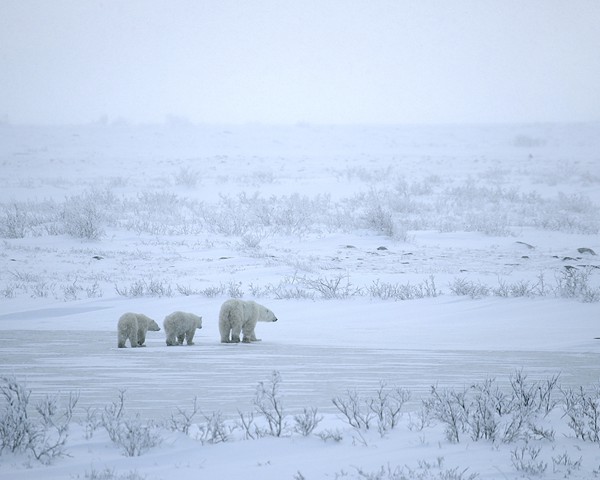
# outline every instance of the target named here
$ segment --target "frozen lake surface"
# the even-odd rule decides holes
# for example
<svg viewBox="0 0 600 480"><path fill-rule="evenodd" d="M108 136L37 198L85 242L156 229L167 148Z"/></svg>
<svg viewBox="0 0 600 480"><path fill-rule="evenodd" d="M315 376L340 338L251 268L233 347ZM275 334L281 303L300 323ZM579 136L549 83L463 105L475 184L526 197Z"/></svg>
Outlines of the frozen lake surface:
<svg viewBox="0 0 600 480"><path fill-rule="evenodd" d="M560 372L562 385L569 386L587 385L597 381L600 370L600 353L586 353L530 351L424 350L289 344L279 344L265 341L253 344L223 345L216 343L198 343L193 346L165 347L163 339L147 339L147 348L122 349L107 346L115 343L115 333L102 331L47 331L37 332L12 330L2 332L4 346L0 352L0 375L15 375L26 383L35 393L79 391L81 407L101 407L116 399L119 390L126 390L127 407L141 412L145 418L166 418L179 407L191 406L194 396L203 412L219 411L230 417L237 415L237 410L251 410L257 382L267 381L274 369L281 373L285 407L292 412L299 411L306 406L317 406L322 412L335 412L331 399L351 389L371 395L383 380L389 385L407 388L412 392L414 402L427 395L432 384L460 389L489 377L495 377L500 384L506 384L509 376L521 368L531 379L544 379ZM198 335L197 342L207 341ZM415 402L410 409L419 407Z"/></svg>

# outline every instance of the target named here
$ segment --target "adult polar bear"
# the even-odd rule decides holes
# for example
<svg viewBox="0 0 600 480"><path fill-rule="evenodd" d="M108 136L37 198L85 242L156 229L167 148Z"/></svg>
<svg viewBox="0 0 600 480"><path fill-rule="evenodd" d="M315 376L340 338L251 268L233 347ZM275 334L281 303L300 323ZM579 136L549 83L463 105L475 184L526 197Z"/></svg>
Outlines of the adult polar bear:
<svg viewBox="0 0 600 480"><path fill-rule="evenodd" d="M261 340L255 337L255 327L258 321L269 322L274 322L278 320L271 310L253 301L245 301L238 299L231 299L224 302L220 309L219 320L219 329L222 343L240 343L240 333L243 333L243 342L248 343Z"/></svg>

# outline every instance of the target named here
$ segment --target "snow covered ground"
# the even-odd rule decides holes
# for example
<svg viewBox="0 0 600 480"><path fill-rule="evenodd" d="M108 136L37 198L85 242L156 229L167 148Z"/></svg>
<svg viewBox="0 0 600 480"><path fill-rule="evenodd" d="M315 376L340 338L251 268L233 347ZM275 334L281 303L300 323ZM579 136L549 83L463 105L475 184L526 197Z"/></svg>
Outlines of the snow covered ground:
<svg viewBox="0 0 600 480"><path fill-rule="evenodd" d="M596 392L599 374L600 262L600 124L464 127L343 127L101 126L46 128L0 126L0 376L15 378L31 390L30 409L48 395L60 395L63 405L70 392L80 392L64 453L45 465L27 452L0 452L0 478L241 478L421 478L425 479L592 478L600 474L599 442L576 437L563 407L566 390ZM548 439L527 431L510 441L471 438L466 426L459 442L449 440L440 419L417 425L433 387L459 393L490 378L506 393L519 370L537 387L559 373L555 409L539 420L555 433ZM148 332L145 349L116 348L116 320L126 311L143 312L159 322L174 310L191 311L205 318L192 347L166 347L163 332ZM355 391L363 399L373 398L383 383L410 391L399 426L382 434L375 428L352 428L331 400ZM258 344L220 345L216 320L221 303L230 296L254 299L274 310L280 321L257 326ZM138 456L126 456L101 425L90 433L90 419L117 399L124 390L126 413L151 428L161 441ZM284 407L286 425L283 437L245 438L239 415L254 412L258 385L268 385L278 371L278 399ZM218 411L229 431L228 442L212 443L202 439L193 427L187 435L167 427L179 410L192 412L194 401L206 417ZM294 432L295 419L305 408L316 408L324 420L306 437ZM198 413L192 424L205 425L205 418Z"/></svg>

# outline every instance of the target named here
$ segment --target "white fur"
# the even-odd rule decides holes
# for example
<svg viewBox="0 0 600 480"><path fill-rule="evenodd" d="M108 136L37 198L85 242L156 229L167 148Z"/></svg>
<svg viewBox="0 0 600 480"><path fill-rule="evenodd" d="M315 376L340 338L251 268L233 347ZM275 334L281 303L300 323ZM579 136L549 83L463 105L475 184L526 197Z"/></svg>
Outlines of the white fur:
<svg viewBox="0 0 600 480"><path fill-rule="evenodd" d="M126 339L127 341L128 339L132 348L145 346L145 340L147 331L160 331L160 328L154 320L142 314L133 313L129 312L122 315L119 320L117 329L118 335L118 348L125 348Z"/></svg>
<svg viewBox="0 0 600 480"><path fill-rule="evenodd" d="M185 339L187 341L187 345L194 345L193 339L196 329L202 329L202 317L196 315L192 313L177 311L165 317L163 325L166 336L166 344L169 346L178 345L182 345Z"/></svg>
<svg viewBox="0 0 600 480"><path fill-rule="evenodd" d="M231 299L224 302L220 309L219 320L219 329L222 343L240 343L240 333L243 333L243 342L248 343L255 341L261 341L255 337L255 328L257 321L272 322L278 321L276 317L271 310L253 301L245 301L237 299Z"/></svg>

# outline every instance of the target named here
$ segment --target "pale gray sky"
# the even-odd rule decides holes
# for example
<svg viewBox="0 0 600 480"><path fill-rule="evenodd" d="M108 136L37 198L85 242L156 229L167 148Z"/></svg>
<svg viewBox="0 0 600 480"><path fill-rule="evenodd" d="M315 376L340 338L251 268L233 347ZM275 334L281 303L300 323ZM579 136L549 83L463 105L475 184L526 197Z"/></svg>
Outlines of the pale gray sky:
<svg viewBox="0 0 600 480"><path fill-rule="evenodd" d="M162 122L168 116L183 116L195 122L434 123L569 121L600 120L600 0L119 0L0 0L0 117L15 123L83 123L105 116L111 121L121 117L133 122Z"/></svg>

